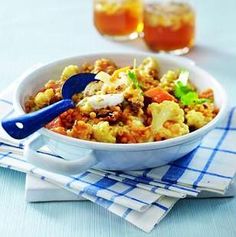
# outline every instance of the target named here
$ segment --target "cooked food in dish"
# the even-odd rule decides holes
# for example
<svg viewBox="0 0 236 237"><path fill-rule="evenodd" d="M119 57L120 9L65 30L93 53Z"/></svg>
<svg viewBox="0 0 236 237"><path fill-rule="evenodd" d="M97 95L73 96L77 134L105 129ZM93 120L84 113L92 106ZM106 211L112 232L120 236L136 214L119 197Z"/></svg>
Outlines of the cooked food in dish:
<svg viewBox="0 0 236 237"><path fill-rule="evenodd" d="M46 83L39 92L29 97L25 103L25 110L28 113L38 110L61 99L61 89L65 81L75 74L87 72L95 73L97 81L89 83L83 92L74 95L73 100L77 106L65 112L45 126L52 131L75 138L93 141L113 143L140 143L165 140L187 134L202 127L211 121L218 114L218 109L214 104L214 97L213 90L209 88L203 91L199 92L191 82L191 76L188 71L181 69L174 70L170 69L161 76L160 69L161 66L155 58L146 57L140 65L136 65L135 59L132 66L119 67L111 59L98 59L92 64L85 64L81 66L73 65L66 66L58 80L51 80Z"/></svg>

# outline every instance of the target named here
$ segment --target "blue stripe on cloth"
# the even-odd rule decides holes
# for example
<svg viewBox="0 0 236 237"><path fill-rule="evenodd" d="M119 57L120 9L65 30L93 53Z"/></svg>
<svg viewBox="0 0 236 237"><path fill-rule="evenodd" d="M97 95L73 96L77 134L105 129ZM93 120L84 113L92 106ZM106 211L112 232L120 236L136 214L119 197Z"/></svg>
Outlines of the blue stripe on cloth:
<svg viewBox="0 0 236 237"><path fill-rule="evenodd" d="M133 186L137 187L137 184L140 183L136 181L128 178L126 178L121 181L121 182L127 185Z"/></svg>
<svg viewBox="0 0 236 237"><path fill-rule="evenodd" d="M115 199L115 198L126 195L128 193L134 189L136 187L132 186L128 188L124 191L120 193L116 194L111 197L111 201L114 201ZM136 200L140 202L141 201L134 198L132 199Z"/></svg>
<svg viewBox="0 0 236 237"><path fill-rule="evenodd" d="M89 194L90 195L96 196L98 191L102 189L108 189L108 188L116 183L117 183L117 181L104 177L97 182L93 184L91 184L84 188L84 192ZM83 182L86 182L82 180L80 180Z"/></svg>
<svg viewBox="0 0 236 237"><path fill-rule="evenodd" d="M197 148L190 153L186 155L180 159L175 161L170 164L170 168L168 170L163 176L161 179L161 180L172 184L176 184L181 177L184 173L186 169L185 167L187 167L192 160L197 150ZM175 164L179 166L180 167L175 166ZM173 166L171 165L174 164Z"/></svg>
<svg viewBox="0 0 236 237"><path fill-rule="evenodd" d="M0 98L0 102L3 102L10 105L12 105L14 104L10 101Z"/></svg>
<svg viewBox="0 0 236 237"><path fill-rule="evenodd" d="M168 208L161 204L157 203L153 203L153 205L154 205L164 210L164 211L168 211Z"/></svg>
<svg viewBox="0 0 236 237"><path fill-rule="evenodd" d="M139 183L150 184L150 185L154 185L158 187L162 188L164 187L159 185L165 185L164 188L173 187L177 189L182 189L180 190L188 191L196 193L199 193L199 191L193 190L195 189L180 186L173 184L172 184L162 181L156 179L156 180L149 177L145 178L141 176L136 177L132 175L129 174L130 177L133 177L129 179L132 180L132 179ZM121 172L119 172L119 174L124 174ZM154 183L151 183L152 182Z"/></svg>
<svg viewBox="0 0 236 237"><path fill-rule="evenodd" d="M236 154L236 151L224 150L226 149L213 148L204 146L200 146L200 148L210 150L217 150L217 151L231 154Z"/></svg>
<svg viewBox="0 0 236 237"><path fill-rule="evenodd" d="M154 179L149 177L141 176L137 176L137 178L136 176L134 180L137 182L143 183L146 184L150 184L150 182L154 181Z"/></svg>
<svg viewBox="0 0 236 237"><path fill-rule="evenodd" d="M198 193L200 192L191 188L184 187L173 184L172 184L165 182L161 182L163 181L153 179L149 177L144 178L143 176L136 176L138 177L129 174L130 177L133 177L129 179L132 180L132 179L138 183L142 183L152 185L154 185L161 188L167 188L171 187L185 191L196 193ZM118 176L124 174L121 172L115 172L115 176L116 175ZM160 184L162 185L166 185L163 187L164 186L160 186ZM151 182L155 182L156 183L151 183ZM159 183L159 186L158 185Z"/></svg>
<svg viewBox="0 0 236 237"><path fill-rule="evenodd" d="M65 187L70 187L71 184L77 180L80 181L81 178L85 177L89 174L91 173L89 172L87 172L87 171L83 173L75 177L76 176L71 176L69 177L73 179L72 180L66 184L65 183Z"/></svg>
<svg viewBox="0 0 236 237"><path fill-rule="evenodd" d="M148 203L143 201L135 198L125 194L129 193L128 192L135 188L136 187L130 187L129 189L122 192L121 193L117 191L109 189L109 187L117 183L118 183L118 181L110 179L106 177L104 177L96 183L91 183L87 181L78 179L78 181L80 181L89 184L88 186L84 188L84 190L79 192L78 195L83 195L81 194L86 193L90 195L96 196L98 191L104 189L113 193L115 197L121 196L125 196L128 198L143 204L148 205L150 204ZM107 179L110 181L105 181L102 179ZM73 181L69 182L72 183ZM114 200L113 196L112 199Z"/></svg>
<svg viewBox="0 0 236 237"><path fill-rule="evenodd" d="M225 130L225 128L223 127L216 127L215 129L221 130ZM236 130L236 128L230 128L227 130L234 131Z"/></svg>
<svg viewBox="0 0 236 237"><path fill-rule="evenodd" d="M132 210L132 209L129 208L123 213L122 218L124 218L125 219Z"/></svg>
<svg viewBox="0 0 236 237"><path fill-rule="evenodd" d="M211 172L209 172L205 171L192 168L188 167L184 167L180 166L179 165L180 168L186 168L184 169L192 171L205 174L209 175L223 178L228 179L232 179L232 177L228 176L226 176L218 174ZM171 164L174 166L179 167L177 165Z"/></svg>
<svg viewBox="0 0 236 237"><path fill-rule="evenodd" d="M191 188L186 187L177 185L173 183L169 183L164 181L157 181L159 180L155 181L155 180L153 181L161 184L166 186L163 187L166 188L172 187L173 188L182 190L190 192L198 193L200 192Z"/></svg>
<svg viewBox="0 0 236 237"><path fill-rule="evenodd" d="M203 172L206 172L210 166L217 152L219 147L220 147L224 140L229 130L231 123L233 117L234 111L236 107L234 107L230 112L226 127L223 134L222 135L220 139L216 145L216 147L214 148L212 153L208 160L203 169ZM201 173L198 177L193 184L193 188L197 188L197 187L199 183L202 179L204 177L204 173Z"/></svg>

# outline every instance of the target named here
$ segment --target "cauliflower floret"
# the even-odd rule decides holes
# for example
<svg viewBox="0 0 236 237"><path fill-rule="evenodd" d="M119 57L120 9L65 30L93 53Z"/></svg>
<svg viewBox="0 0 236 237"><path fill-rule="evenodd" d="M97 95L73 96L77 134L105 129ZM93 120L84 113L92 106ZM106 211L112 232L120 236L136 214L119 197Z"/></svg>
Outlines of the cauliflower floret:
<svg viewBox="0 0 236 237"><path fill-rule="evenodd" d="M130 127L137 128L143 128L144 126L143 121L144 120L140 118L135 116L129 116L127 123Z"/></svg>
<svg viewBox="0 0 236 237"><path fill-rule="evenodd" d="M139 64L138 70L139 70L141 75L152 75L150 76L156 77L158 76L159 66L159 65L156 59L152 57L147 57L147 59L146 57L140 65Z"/></svg>
<svg viewBox="0 0 236 237"><path fill-rule="evenodd" d="M168 71L168 72L161 77L159 86L163 88L164 89L169 92L173 92L175 87L175 82L178 78L179 74L179 72L171 70Z"/></svg>
<svg viewBox="0 0 236 237"><path fill-rule="evenodd" d="M116 141L116 133L115 129L112 128L107 121L102 121L97 124L93 125L93 135L96 140L97 141L102 142L115 143Z"/></svg>
<svg viewBox="0 0 236 237"><path fill-rule="evenodd" d="M214 104L215 103L208 101L210 102L208 102L201 104L196 104L190 105L184 108L188 125L194 128L199 128L203 126L212 120L217 114L219 110L218 109ZM199 122L196 122L197 119ZM203 122L200 122L201 120ZM193 121L195 122L192 122Z"/></svg>
<svg viewBox="0 0 236 237"><path fill-rule="evenodd" d="M65 67L61 75L61 78L59 78L63 81L65 81L72 76L77 74L80 73L80 70L78 66L76 65L70 65L66 67Z"/></svg>
<svg viewBox="0 0 236 237"><path fill-rule="evenodd" d="M159 81L158 82L159 66L157 60L151 57L148 57L143 60L143 61L138 67L136 71L138 79L139 82L142 89L146 90L152 87L156 87L158 85Z"/></svg>
<svg viewBox="0 0 236 237"><path fill-rule="evenodd" d="M156 140L166 139L176 137L189 133L189 129L187 125L183 123L179 123L170 121L166 121L163 126L158 132L155 137Z"/></svg>
<svg viewBox="0 0 236 237"><path fill-rule="evenodd" d="M40 92L35 96L34 101L35 105L40 108L42 108L44 106L49 104L50 100L54 97L54 93L53 89L49 88L51 89L47 89L43 92Z"/></svg>
<svg viewBox="0 0 236 237"><path fill-rule="evenodd" d="M129 67L125 67L117 70L111 76L108 74L102 71L97 74L95 78L99 80L104 83L101 85L101 89L100 89L102 94L108 94L121 92L125 89L128 84L128 79L127 74Z"/></svg>
<svg viewBox="0 0 236 237"><path fill-rule="evenodd" d="M183 135L189 133L189 129L187 125L185 124L184 123L184 111L180 108L178 104L172 101L165 101L159 104L155 103L150 104L148 108L151 112L152 116L151 128L154 135L158 137L158 139L156 138L158 140L171 138Z"/></svg>
<svg viewBox="0 0 236 237"><path fill-rule="evenodd" d="M203 114L203 113L193 110L191 110L186 114L187 124L189 127L193 127L197 129L202 127L208 123L209 121Z"/></svg>

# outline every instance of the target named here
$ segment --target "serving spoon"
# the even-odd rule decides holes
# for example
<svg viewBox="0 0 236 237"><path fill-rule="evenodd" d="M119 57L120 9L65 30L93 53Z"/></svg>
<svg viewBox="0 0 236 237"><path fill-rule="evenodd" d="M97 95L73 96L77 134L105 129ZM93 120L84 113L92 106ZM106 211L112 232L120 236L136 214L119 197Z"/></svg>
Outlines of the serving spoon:
<svg viewBox="0 0 236 237"><path fill-rule="evenodd" d="M90 73L81 73L73 76L68 79L64 84L62 88L62 97L63 99L53 104L32 113L26 114L12 118L7 118L2 121L2 126L8 134L12 137L16 139L22 139L27 137L46 125L48 123L65 111L76 106L72 99L73 95L80 92L84 90L89 83L98 79L95 79L96 74Z"/></svg>

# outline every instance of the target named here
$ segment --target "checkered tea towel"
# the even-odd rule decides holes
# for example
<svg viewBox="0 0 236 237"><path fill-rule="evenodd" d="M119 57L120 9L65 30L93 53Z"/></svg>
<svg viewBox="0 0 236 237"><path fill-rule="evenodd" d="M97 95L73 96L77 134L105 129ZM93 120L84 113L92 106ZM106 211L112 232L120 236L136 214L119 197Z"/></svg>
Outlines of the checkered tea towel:
<svg viewBox="0 0 236 237"><path fill-rule="evenodd" d="M224 193L231 182L236 170L236 143L234 142L236 138L236 119L235 108L233 108L223 123L205 137L202 143L197 149L186 156L168 165L157 168L123 173L124 172L114 172L91 169L77 176L64 176L46 171L33 166L26 161L23 156L24 141L18 141L11 138L0 128L0 166L32 174L46 181L66 189L83 197L105 208L147 232L151 231L154 227L169 211L179 198L184 198L186 195L197 196L201 190L207 190L213 192ZM14 86L12 86L0 95L0 119L13 115L14 113L11 96ZM42 150L46 155L55 156L47 150Z"/></svg>

